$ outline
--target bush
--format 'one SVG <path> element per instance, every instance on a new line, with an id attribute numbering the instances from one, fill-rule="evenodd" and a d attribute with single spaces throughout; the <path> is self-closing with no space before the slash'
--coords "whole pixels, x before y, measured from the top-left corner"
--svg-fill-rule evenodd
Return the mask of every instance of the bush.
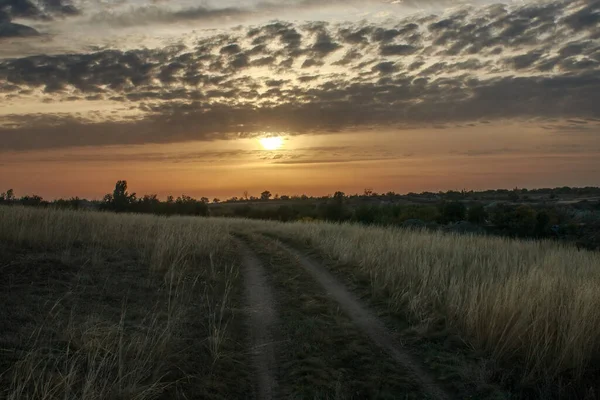
<path id="1" fill-rule="evenodd" d="M 444 202 L 441 206 L 441 213 L 440 222 L 443 223 L 455 222 L 460 221 L 465 219 L 466 215 L 466 206 L 461 202 Z"/>

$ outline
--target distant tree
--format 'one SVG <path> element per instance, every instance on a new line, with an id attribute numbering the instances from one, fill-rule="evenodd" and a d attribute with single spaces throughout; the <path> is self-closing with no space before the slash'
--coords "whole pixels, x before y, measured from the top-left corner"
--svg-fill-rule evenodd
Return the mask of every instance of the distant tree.
<path id="1" fill-rule="evenodd" d="M 340 191 L 336 191 L 333 196 L 333 200 L 334 199 L 339 202 L 342 202 L 346 196 L 345 197 L 345 193 Z"/>
<path id="2" fill-rule="evenodd" d="M 279 200 L 280 199 L 279 194 L 275 194 L 274 199 L 275 200 Z"/>
<path id="3" fill-rule="evenodd" d="M 213 203 L 217 204 L 220 203 L 220 199 L 216 198 L 214 198 L 213 201 Z"/>
<path id="4" fill-rule="evenodd" d="M 135 211 L 147 213 L 159 213 L 160 201 L 158 198 L 157 194 L 151 194 L 149 195 L 145 195 L 138 200 L 137 206 Z"/>
<path id="5" fill-rule="evenodd" d="M 236 196 L 232 197 L 229 199 L 225 201 L 229 202 L 238 202 L 239 198 L 238 200 L 238 197 L 234 197 Z"/>
<path id="6" fill-rule="evenodd" d="M 172 195 L 168 195 L 170 196 L 167 196 L 167 203 L 169 204 L 174 203 L 174 197 Z"/>
<path id="7" fill-rule="evenodd" d="M 115 188 L 112 195 L 108 194 L 104 197 L 104 201 L 107 207 L 112 210 L 116 212 L 121 212 L 128 211 L 131 207 L 132 203 L 136 201 L 136 193 L 129 194 L 127 190 L 127 181 L 123 180 L 119 180 L 115 185 Z"/>
<path id="8" fill-rule="evenodd" d="M 290 197 L 287 195 L 283 195 L 279 198 L 284 201 L 290 200 Z"/>
<path id="9" fill-rule="evenodd" d="M 249 193 L 247 190 L 243 192 L 243 199 L 247 201 L 249 200 Z"/>
<path id="10" fill-rule="evenodd" d="M 13 202 L 15 199 L 14 193 L 13 189 L 8 189 L 7 192 L 3 193 L 0 194 L 0 202 Z"/>
<path id="11" fill-rule="evenodd" d="M 264 201 L 266 201 L 270 199 L 271 197 L 272 196 L 270 191 L 265 191 L 261 193 L 261 195 L 260 199 Z"/>
<path id="12" fill-rule="evenodd" d="M 200 200 L 201 202 L 206 204 L 209 203 L 209 199 L 206 197 L 201 197 Z"/>
<path id="13" fill-rule="evenodd" d="M 185 215 L 208 216 L 208 201 L 202 201 L 202 199 L 199 201 L 189 196 L 183 195 L 175 199 L 175 213 L 181 215 Z"/>
<path id="14" fill-rule="evenodd" d="M 22 205 L 27 206 L 38 206 L 42 205 L 43 201 L 42 197 L 37 195 L 33 195 L 31 196 L 24 196 L 19 199 L 19 203 Z"/>
<path id="15" fill-rule="evenodd" d="M 372 195 L 373 194 L 373 190 L 370 188 L 366 188 L 365 187 L 363 195 L 368 197 Z"/>

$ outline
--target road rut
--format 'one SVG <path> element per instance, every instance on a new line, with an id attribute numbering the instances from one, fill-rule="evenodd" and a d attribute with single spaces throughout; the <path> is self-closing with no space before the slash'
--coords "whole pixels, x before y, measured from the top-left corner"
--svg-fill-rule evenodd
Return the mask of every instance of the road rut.
<path id="1" fill-rule="evenodd" d="M 382 322 L 354 295 L 329 272 L 313 260 L 294 249 L 278 241 L 279 246 L 297 258 L 299 262 L 327 292 L 331 297 L 337 301 L 342 309 L 365 334 L 378 346 L 397 362 L 412 373 L 419 382 L 424 391 L 432 398 L 443 400 L 450 399 L 450 395 L 438 385 L 432 377 L 424 370 L 419 365 L 410 355 L 402 351 L 393 339 L 393 337 Z"/>
<path id="2" fill-rule="evenodd" d="M 275 399 L 278 385 L 275 377 L 276 369 L 276 359 L 272 333 L 277 321 L 277 317 L 272 293 L 266 278 L 265 270 L 258 259 L 245 243 L 238 241 L 238 245 L 243 262 L 243 272 L 248 315 L 248 319 L 253 362 L 257 378 L 257 398 L 261 400 Z"/>

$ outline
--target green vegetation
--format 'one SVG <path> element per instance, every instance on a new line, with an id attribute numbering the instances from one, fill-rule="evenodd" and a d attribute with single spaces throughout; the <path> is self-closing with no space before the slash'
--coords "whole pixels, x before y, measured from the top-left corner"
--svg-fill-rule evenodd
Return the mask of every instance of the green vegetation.
<path id="1" fill-rule="evenodd" d="M 21 205 L 67 209 L 92 209 L 119 212 L 144 213 L 169 216 L 180 215 L 236 217 L 286 222 L 319 220 L 334 222 L 355 222 L 367 225 L 394 226 L 450 231 L 459 233 L 488 234 L 532 239 L 551 238 L 574 243 L 579 247 L 591 250 L 600 249 L 600 235 L 595 234 L 600 230 L 600 188 L 577 188 L 492 190 L 479 192 L 467 191 L 455 191 L 400 195 L 393 192 L 378 194 L 368 189 L 361 195 L 348 195 L 339 191 L 330 196 L 319 197 L 274 195 L 269 191 L 262 192 L 258 198 L 245 193 L 240 199 L 236 197 L 223 201 L 215 198 L 210 205 L 207 196 L 196 199 L 184 194 L 177 197 L 169 196 L 162 202 L 156 194 L 139 196 L 135 193 L 128 193 L 127 181 L 118 181 L 112 193 L 105 195 L 102 201 L 89 201 L 78 198 L 62 199 L 48 202 L 35 195 L 17 198 L 12 190 L 0 194 L 0 204 Z"/>

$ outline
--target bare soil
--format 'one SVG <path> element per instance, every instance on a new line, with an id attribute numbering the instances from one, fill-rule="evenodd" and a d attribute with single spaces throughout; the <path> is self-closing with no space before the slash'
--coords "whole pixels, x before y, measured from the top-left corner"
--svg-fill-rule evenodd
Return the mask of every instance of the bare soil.
<path id="1" fill-rule="evenodd" d="M 274 372 L 276 371 L 276 359 L 272 333 L 276 323 L 275 303 L 266 277 L 265 271 L 260 262 L 244 243 L 237 242 L 242 256 L 244 282 L 247 305 L 249 330 L 251 342 L 251 351 L 257 378 L 257 398 L 266 400 L 273 399 L 277 390 L 277 383 Z"/>
<path id="2" fill-rule="evenodd" d="M 451 397 L 441 386 L 436 383 L 432 376 L 425 371 L 407 352 L 402 351 L 401 346 L 394 342 L 392 334 L 388 331 L 383 322 L 378 319 L 360 300 L 349 291 L 330 273 L 317 263 L 308 257 L 286 245 L 279 243 L 281 247 L 296 257 L 300 263 L 328 293 L 332 297 L 336 300 L 344 311 L 354 322 L 371 340 L 391 357 L 411 372 L 418 381 L 427 395 L 437 399 L 450 399 Z"/>

